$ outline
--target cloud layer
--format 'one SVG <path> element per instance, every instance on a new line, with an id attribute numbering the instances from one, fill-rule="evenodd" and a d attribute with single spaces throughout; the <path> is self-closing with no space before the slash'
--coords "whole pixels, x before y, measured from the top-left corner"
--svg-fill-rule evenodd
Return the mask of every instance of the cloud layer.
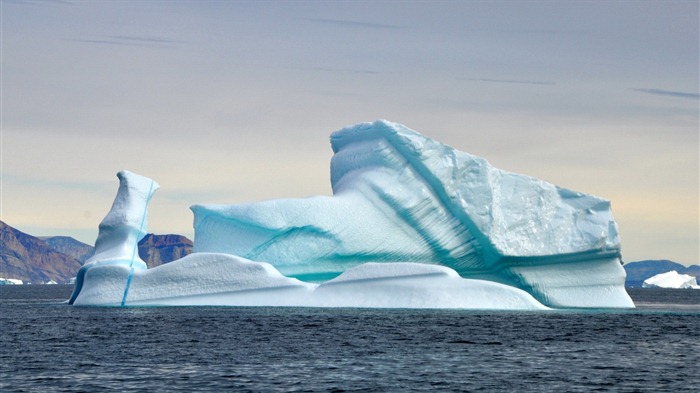
<path id="1" fill-rule="evenodd" d="M 631 90 L 654 95 L 675 97 L 678 98 L 683 98 L 696 100 L 700 99 L 700 94 L 696 93 L 691 93 L 667 90 L 655 88 L 635 88 Z"/>
<path id="2" fill-rule="evenodd" d="M 698 63 L 698 4 L 694 1 L 626 3 L 622 2 L 303 2 L 211 1 L 145 2 L 2 2 L 2 220 L 36 235 L 71 234 L 92 243 L 102 215 L 108 211 L 116 186 L 115 173 L 123 168 L 154 178 L 163 186 L 152 201 L 151 230 L 192 234 L 192 217 L 187 208 L 194 203 L 237 203 L 271 198 L 329 194 L 329 133 L 349 124 L 383 118 L 399 122 L 461 150 L 482 156 L 501 168 L 531 175 L 569 188 L 610 198 L 620 227 L 625 260 L 665 258 L 688 264 L 698 262 Z"/>

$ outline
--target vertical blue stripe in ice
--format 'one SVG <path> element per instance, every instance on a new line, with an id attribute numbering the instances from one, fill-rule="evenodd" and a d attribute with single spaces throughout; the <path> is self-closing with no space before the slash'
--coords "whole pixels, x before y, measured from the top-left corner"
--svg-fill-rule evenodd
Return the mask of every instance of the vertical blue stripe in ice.
<path id="1" fill-rule="evenodd" d="M 136 238 L 134 243 L 131 257 L 129 267 L 130 271 L 125 286 L 124 291 L 121 302 L 121 307 L 125 306 L 134 271 L 134 261 L 136 257 L 138 250 L 138 243 L 140 239 Z M 148 209 L 148 205 L 153 194 L 154 183 L 152 180 L 147 194 L 148 196 L 145 204 L 144 205 L 144 210 L 142 216 L 141 223 L 139 227 L 139 233 L 145 232 L 145 226 L 147 217 Z"/>

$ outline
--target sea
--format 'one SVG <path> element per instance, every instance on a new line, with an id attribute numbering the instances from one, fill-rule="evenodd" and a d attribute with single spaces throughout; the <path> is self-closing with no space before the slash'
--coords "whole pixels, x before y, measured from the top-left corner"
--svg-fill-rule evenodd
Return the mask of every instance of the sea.
<path id="1" fill-rule="evenodd" d="M 429 391 L 462 392 L 700 392 L 700 290 L 648 289 L 628 289 L 638 308 L 626 310 L 489 311 L 402 309 L 223 307 L 148 307 L 132 308 L 76 307 L 65 304 L 73 288 L 68 285 L 28 285 L 20 286 L 0 286 L 0 392 L 168 392 L 217 391 L 246 392 L 394 392 Z"/>

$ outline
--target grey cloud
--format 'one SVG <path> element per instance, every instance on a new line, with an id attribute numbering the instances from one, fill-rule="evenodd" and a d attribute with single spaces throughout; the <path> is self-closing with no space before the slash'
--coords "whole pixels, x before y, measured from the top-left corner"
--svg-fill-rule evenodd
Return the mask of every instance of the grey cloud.
<path id="1" fill-rule="evenodd" d="M 114 189 L 111 184 L 97 181 L 82 181 L 61 179 L 61 180 L 47 177 L 20 175 L 13 173 L 3 173 L 3 181 L 13 185 L 42 188 L 43 189 L 52 188 L 56 189 L 79 190 L 83 192 L 97 192 L 97 193 Z"/>
<path id="2" fill-rule="evenodd" d="M 170 48 L 187 42 L 183 41 L 175 40 L 162 37 L 130 36 L 122 35 L 118 35 L 116 36 L 109 36 L 93 39 L 76 39 L 71 41 L 98 44 L 116 45 L 123 46 L 145 47 L 156 48 Z"/>
<path id="3" fill-rule="evenodd" d="M 233 199 L 236 195 L 236 190 L 220 188 L 209 188 L 211 189 L 183 190 L 185 189 L 175 190 L 163 190 L 159 191 L 159 198 L 162 200 L 167 200 L 172 202 L 193 203 L 208 203 L 208 201 L 218 200 Z"/>
<path id="4" fill-rule="evenodd" d="M 523 80 L 498 79 L 488 78 L 456 78 L 462 80 L 473 81 L 486 82 L 499 83 L 520 84 L 543 85 L 552 86 L 557 84 L 552 81 Z"/>
<path id="5" fill-rule="evenodd" d="M 696 93 L 692 93 L 673 91 L 661 89 L 653 88 L 632 88 L 631 90 L 648 94 L 663 96 L 667 96 L 681 98 L 692 99 L 696 99 L 694 100 L 700 99 L 700 94 Z"/>
<path id="6" fill-rule="evenodd" d="M 308 70 L 312 71 L 335 72 L 341 72 L 361 74 L 387 74 L 384 72 L 372 70 L 360 69 L 344 69 L 321 67 L 314 67 L 296 66 L 284 67 L 290 69 Z"/>
<path id="7" fill-rule="evenodd" d="M 334 19 L 312 18 L 304 18 L 305 20 L 310 21 L 316 23 L 329 24 L 343 27 L 360 28 L 387 29 L 400 29 L 405 28 L 402 26 L 367 22 L 347 20 Z"/>
<path id="8" fill-rule="evenodd" d="M 3 0 L 3 2 L 13 4 L 23 5 L 36 6 L 47 6 L 65 4 L 73 4 L 73 2 L 65 0 Z"/>

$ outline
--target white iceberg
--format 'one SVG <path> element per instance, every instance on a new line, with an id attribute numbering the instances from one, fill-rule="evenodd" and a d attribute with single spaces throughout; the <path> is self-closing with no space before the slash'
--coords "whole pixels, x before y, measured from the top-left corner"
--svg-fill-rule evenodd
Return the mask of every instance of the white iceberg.
<path id="1" fill-rule="evenodd" d="M 0 285 L 23 285 L 23 281 L 19 279 L 4 278 L 0 278 Z"/>
<path id="2" fill-rule="evenodd" d="M 194 205 L 195 253 L 178 261 L 147 270 L 135 251 L 138 240 L 145 234 L 146 206 L 158 184 L 144 177 L 120 171 L 120 188 L 111 211 L 100 226 L 96 253 L 79 272 L 71 303 L 87 305 L 203 304 L 220 305 L 265 305 L 383 307 L 496 308 L 526 309 L 552 307 L 634 307 L 624 288 L 625 272 L 621 265 L 619 238 L 608 200 L 560 188 L 533 178 L 492 168 L 485 160 L 443 145 L 399 124 L 379 121 L 345 128 L 330 136 L 334 154 L 331 164 L 331 179 L 334 195 L 236 205 Z"/>
<path id="3" fill-rule="evenodd" d="M 689 288 L 696 289 L 700 289 L 700 288 L 695 277 L 684 274 L 680 274 L 674 270 L 664 273 L 658 274 L 645 280 L 642 285 L 645 288 L 667 288 L 684 289 Z"/>

